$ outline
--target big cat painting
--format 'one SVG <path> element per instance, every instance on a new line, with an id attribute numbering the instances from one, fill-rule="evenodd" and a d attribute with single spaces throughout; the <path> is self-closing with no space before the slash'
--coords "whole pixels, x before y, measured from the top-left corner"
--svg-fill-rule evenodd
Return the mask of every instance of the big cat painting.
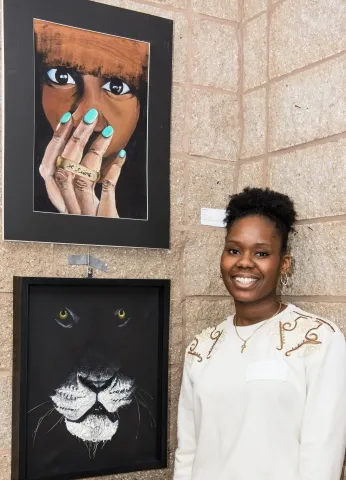
<path id="1" fill-rule="evenodd" d="M 148 215 L 147 198 L 147 126 L 150 43 L 92 31 L 46 21 L 34 18 L 35 74 L 35 83 L 34 211 L 89 216 L 147 220 Z"/>

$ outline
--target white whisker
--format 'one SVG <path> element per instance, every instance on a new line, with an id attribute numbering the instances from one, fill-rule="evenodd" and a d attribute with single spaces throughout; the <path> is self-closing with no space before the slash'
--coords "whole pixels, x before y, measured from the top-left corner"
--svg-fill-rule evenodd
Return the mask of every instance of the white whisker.
<path id="1" fill-rule="evenodd" d="M 51 402 L 53 401 L 49 400 L 47 401 L 42 403 L 36 406 L 27 412 L 28 414 L 35 410 L 41 406 Z"/>
<path id="2" fill-rule="evenodd" d="M 55 411 L 55 408 L 51 408 L 53 409 L 48 410 L 39 420 L 37 424 L 37 426 L 33 433 L 33 445 L 34 445 L 37 433 L 40 426 L 43 420 L 54 411 Z"/>
<path id="3" fill-rule="evenodd" d="M 152 426 L 156 427 L 156 423 L 151 411 L 148 406 L 143 400 L 144 399 L 136 397 L 138 401 L 138 403 L 142 406 L 147 410 L 149 415 L 150 421 L 151 426 Z"/>
<path id="4" fill-rule="evenodd" d="M 138 435 L 140 423 L 140 412 L 139 407 L 136 396 L 135 398 L 136 404 L 137 404 L 138 418 L 138 422 L 136 436 L 136 440 L 138 439 Z"/>
<path id="5" fill-rule="evenodd" d="M 145 393 L 149 396 L 149 398 L 153 400 L 153 398 L 147 391 L 143 389 L 138 389 L 141 391 Z"/>
<path id="6" fill-rule="evenodd" d="M 47 434 L 55 428 L 55 426 L 56 426 L 63 420 L 64 416 L 62 415 L 59 419 L 53 426 L 54 427 L 52 427 L 45 433 Z"/>

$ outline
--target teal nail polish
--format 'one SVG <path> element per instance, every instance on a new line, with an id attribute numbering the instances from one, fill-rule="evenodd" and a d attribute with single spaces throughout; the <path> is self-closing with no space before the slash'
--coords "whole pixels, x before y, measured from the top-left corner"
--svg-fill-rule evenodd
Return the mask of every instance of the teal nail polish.
<path id="1" fill-rule="evenodd" d="M 83 119 L 85 123 L 90 125 L 90 124 L 94 123 L 98 116 L 98 111 L 95 109 L 90 109 L 85 115 Z"/>
<path id="2" fill-rule="evenodd" d="M 112 135 L 114 131 L 112 127 L 110 126 L 108 126 L 104 128 L 102 132 L 102 136 L 106 138 L 108 138 Z"/>
<path id="3" fill-rule="evenodd" d="M 124 158 L 126 155 L 126 151 L 122 149 L 119 153 L 120 154 L 118 154 L 120 158 Z"/>
<path id="4" fill-rule="evenodd" d="M 70 112 L 67 112 L 61 117 L 60 122 L 61 124 L 65 124 L 70 120 L 72 116 Z"/>

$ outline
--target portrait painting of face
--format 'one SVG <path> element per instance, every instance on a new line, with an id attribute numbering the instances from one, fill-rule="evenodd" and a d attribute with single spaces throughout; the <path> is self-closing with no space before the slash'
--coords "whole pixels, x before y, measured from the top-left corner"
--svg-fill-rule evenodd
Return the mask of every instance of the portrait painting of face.
<path id="1" fill-rule="evenodd" d="M 28 480 L 97 476 L 103 472 L 114 473 L 162 467 L 165 463 L 166 433 L 166 397 L 167 342 L 168 282 L 140 281 L 134 284 L 118 281 L 42 279 L 17 279 L 20 284 L 30 285 L 28 295 L 21 298 L 28 306 L 28 315 L 17 319 L 28 334 L 16 348 L 18 353 L 27 349 L 26 371 L 20 372 L 27 385 L 20 393 L 22 405 L 27 405 L 20 411 L 22 432 L 25 432 L 19 457 L 23 464 L 22 478 Z"/>
<path id="2" fill-rule="evenodd" d="M 35 68 L 36 79 L 35 210 L 61 213 L 141 219 L 147 219 L 147 184 L 146 180 L 147 156 L 146 136 L 147 128 L 147 99 L 149 43 L 84 30 L 35 19 L 34 30 L 36 59 Z M 58 157 L 70 161 L 76 171 L 67 170 L 66 162 L 59 166 Z M 60 153 L 53 148 L 56 137 L 63 138 Z M 91 173 L 98 177 L 90 179 L 86 174 Z M 111 201 L 109 189 L 114 197 Z"/>
<path id="3" fill-rule="evenodd" d="M 6 92 L 3 104 L 4 134 L 3 189 L 3 240 L 17 241 L 123 247 L 170 248 L 170 145 L 172 77 L 173 20 L 87 0 L 4 0 L 4 88 Z"/>

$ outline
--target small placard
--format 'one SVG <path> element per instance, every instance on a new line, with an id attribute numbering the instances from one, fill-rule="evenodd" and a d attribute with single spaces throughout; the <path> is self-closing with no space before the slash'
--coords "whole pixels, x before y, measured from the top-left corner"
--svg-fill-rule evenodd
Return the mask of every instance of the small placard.
<path id="1" fill-rule="evenodd" d="M 201 224 L 211 226 L 224 228 L 225 227 L 224 218 L 225 220 L 226 211 L 223 209 L 206 208 L 202 208 L 201 211 Z"/>

